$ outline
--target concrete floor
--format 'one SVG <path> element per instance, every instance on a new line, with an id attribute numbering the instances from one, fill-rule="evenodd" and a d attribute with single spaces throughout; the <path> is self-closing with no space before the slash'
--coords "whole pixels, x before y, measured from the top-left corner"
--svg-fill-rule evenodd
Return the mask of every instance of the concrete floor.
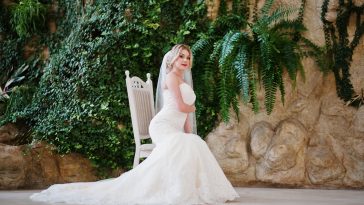
<path id="1" fill-rule="evenodd" d="M 330 190 L 308 189 L 293 189 L 271 188 L 245 188 L 237 187 L 236 189 L 240 196 L 238 200 L 231 202 L 225 204 L 230 205 L 279 205 L 364 205 L 364 190 Z M 40 191 L 38 190 L 15 190 L 13 191 L 0 191 L 0 205 L 46 205 L 46 203 L 34 202 L 29 199 L 29 196 L 33 193 Z"/>

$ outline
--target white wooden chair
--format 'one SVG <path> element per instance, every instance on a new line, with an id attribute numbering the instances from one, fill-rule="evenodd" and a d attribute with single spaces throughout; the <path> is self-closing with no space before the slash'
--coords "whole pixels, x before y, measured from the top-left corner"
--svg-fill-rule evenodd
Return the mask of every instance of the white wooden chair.
<path id="1" fill-rule="evenodd" d="M 154 144 L 142 144 L 141 140 L 150 138 L 149 131 L 149 125 L 151 120 L 155 114 L 154 102 L 153 91 L 153 86 L 152 82 L 150 78 L 150 73 L 147 74 L 147 81 L 145 82 L 138 77 L 135 76 L 130 78 L 128 69 L 125 71 L 126 77 L 126 84 L 128 96 L 134 136 L 136 146 L 134 159 L 133 168 L 139 164 L 140 158 L 145 158 L 149 156 L 155 146 Z"/>

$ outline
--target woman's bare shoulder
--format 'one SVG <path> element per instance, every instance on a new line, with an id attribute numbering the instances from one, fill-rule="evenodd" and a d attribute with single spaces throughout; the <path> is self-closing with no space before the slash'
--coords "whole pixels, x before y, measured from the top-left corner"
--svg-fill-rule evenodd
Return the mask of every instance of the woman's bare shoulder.
<path id="1" fill-rule="evenodd" d="M 171 72 L 167 74 L 166 79 L 167 83 L 180 84 L 180 80 L 178 76 L 175 74 Z"/>

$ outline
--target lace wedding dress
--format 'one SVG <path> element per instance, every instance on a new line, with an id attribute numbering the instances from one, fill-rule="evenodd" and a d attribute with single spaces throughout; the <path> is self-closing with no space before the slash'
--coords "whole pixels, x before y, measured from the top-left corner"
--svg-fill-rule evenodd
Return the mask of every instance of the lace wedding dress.
<path id="1" fill-rule="evenodd" d="M 138 166 L 116 178 L 96 182 L 92 182 L 61 184 L 54 185 L 43 191 L 32 195 L 31 199 L 39 201 L 52 202 L 63 202 L 75 204 L 96 205 L 152 204 L 160 205 L 165 204 L 221 204 L 229 200 L 233 200 L 239 196 L 225 176 L 205 142 L 197 135 L 184 133 L 183 129 L 187 114 L 178 111 L 176 103 L 169 90 L 163 91 L 164 99 L 164 105 L 162 109 L 153 119 L 149 128 L 151 137 L 156 146 L 151 155 Z M 185 83 L 179 84 L 184 103 L 191 104 L 194 102 L 196 97 L 191 87 Z"/>

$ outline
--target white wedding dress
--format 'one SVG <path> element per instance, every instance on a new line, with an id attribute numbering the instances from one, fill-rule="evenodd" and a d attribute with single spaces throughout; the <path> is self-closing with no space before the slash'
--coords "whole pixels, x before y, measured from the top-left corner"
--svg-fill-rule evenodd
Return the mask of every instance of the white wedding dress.
<path id="1" fill-rule="evenodd" d="M 163 90 L 164 105 L 160 112 L 152 119 L 149 129 L 152 139 L 156 146 L 151 155 L 138 166 L 116 178 L 95 182 L 90 182 L 63 184 L 56 184 L 41 192 L 32 195 L 30 199 L 54 203 L 61 202 L 76 204 L 95 205 L 151 204 L 159 205 L 168 204 L 221 204 L 229 200 L 233 200 L 239 196 L 225 176 L 222 170 L 206 144 L 200 137 L 194 134 L 187 134 L 183 132 L 183 129 L 187 114 L 178 111 L 176 103 L 169 90 Z M 191 87 L 186 82 L 179 85 L 182 96 L 185 103 L 190 104 L 194 102 L 196 97 Z"/>

